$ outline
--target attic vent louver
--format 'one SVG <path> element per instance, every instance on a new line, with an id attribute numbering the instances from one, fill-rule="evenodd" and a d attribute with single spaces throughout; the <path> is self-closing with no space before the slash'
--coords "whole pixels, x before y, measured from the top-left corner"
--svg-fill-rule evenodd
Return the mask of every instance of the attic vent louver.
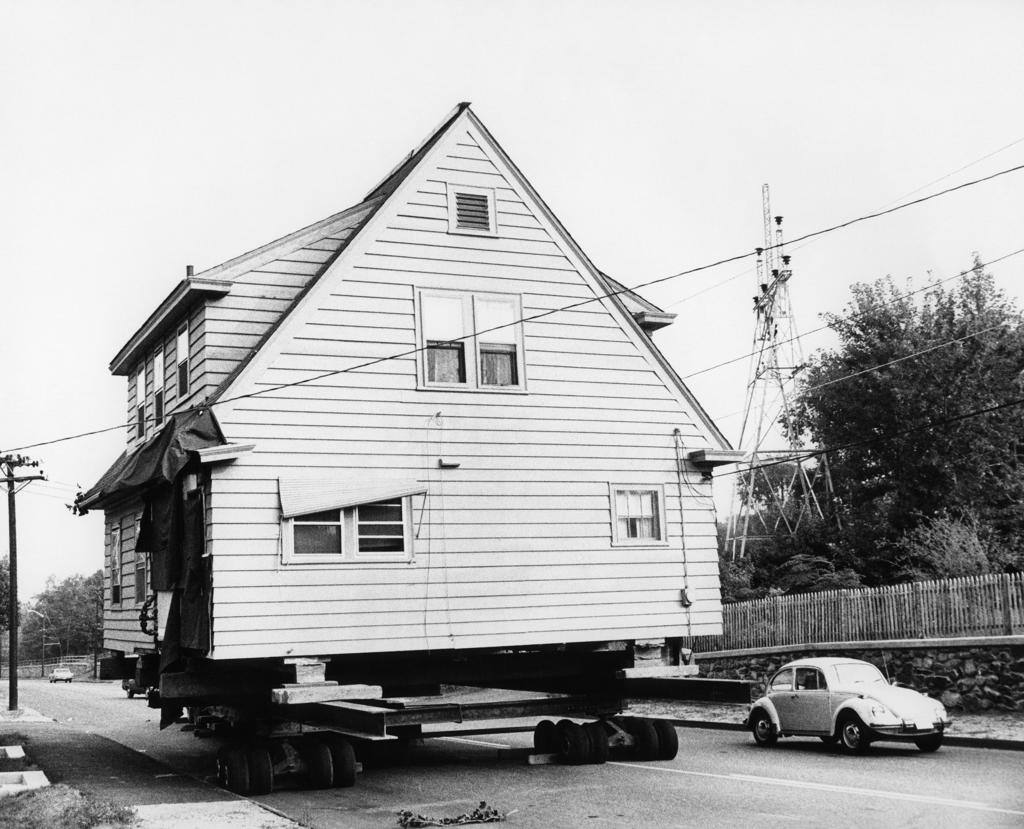
<path id="1" fill-rule="evenodd" d="M 488 199 L 486 195 L 461 192 L 456 192 L 455 196 L 456 204 L 457 229 L 468 229 L 486 231 L 490 230 L 490 216 Z"/>

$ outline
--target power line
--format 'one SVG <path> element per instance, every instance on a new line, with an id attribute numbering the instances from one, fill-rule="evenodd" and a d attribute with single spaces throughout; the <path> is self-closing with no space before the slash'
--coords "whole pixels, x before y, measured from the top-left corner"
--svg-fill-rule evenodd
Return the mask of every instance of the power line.
<path id="1" fill-rule="evenodd" d="M 560 307 L 444 341 L 442 344 L 453 344 L 527 322 L 535 321 L 554 314 L 572 310 L 585 305 L 690 275 L 758 255 L 757 250 L 721 258 L 716 261 L 596 296 Z M 792 239 L 788 244 L 794 244 L 840 230 L 862 222 L 878 218 L 1024 169 L 1024 165 L 1017 165 L 893 207 L 857 217 Z M 328 371 L 305 379 L 268 387 L 245 394 L 183 409 L 179 413 L 198 410 L 263 395 L 268 393 L 311 383 L 341 374 L 357 371 L 385 362 L 410 356 L 425 350 L 425 345 L 388 356 L 367 361 L 347 368 Z M 54 439 L 25 445 L 4 451 L 18 451 L 46 446 L 131 427 L 130 422 Z M 779 245 L 770 245 L 760 250 L 774 250 Z"/>
<path id="2" fill-rule="evenodd" d="M 884 435 L 876 436 L 820 449 L 808 450 L 797 455 L 782 458 L 754 466 L 748 466 L 716 474 L 716 478 L 748 472 L 757 469 L 762 469 L 794 462 L 876 443 L 884 442 L 917 432 L 948 425 L 982 415 L 1024 404 L 1024 398 L 1017 398 L 1009 401 L 938 420 L 933 420 Z"/>
<path id="3" fill-rule="evenodd" d="M 1024 247 L 1012 252 L 976 265 L 945 278 L 928 284 L 915 290 L 903 293 L 893 299 L 878 304 L 884 307 L 923 292 L 931 290 L 938 286 L 955 279 L 964 277 L 978 268 L 984 268 L 1000 262 L 1024 252 Z M 681 379 L 686 380 L 748 358 L 760 352 L 750 352 L 685 375 Z M 810 330 L 800 336 L 808 336 L 831 328 L 829 323 Z M 852 314 L 846 319 L 855 320 L 869 313 L 872 309 L 863 311 Z M 779 342 L 783 344 L 791 342 L 798 338 L 794 337 Z"/>

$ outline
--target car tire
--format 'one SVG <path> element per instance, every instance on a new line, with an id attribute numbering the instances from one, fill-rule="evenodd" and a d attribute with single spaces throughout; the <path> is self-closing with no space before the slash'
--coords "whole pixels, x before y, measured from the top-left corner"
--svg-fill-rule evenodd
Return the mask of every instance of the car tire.
<path id="1" fill-rule="evenodd" d="M 246 752 L 239 747 L 224 748 L 219 754 L 217 760 L 218 780 L 222 786 L 232 792 L 244 796 L 250 793 L 249 769 Z"/>
<path id="2" fill-rule="evenodd" d="M 838 737 L 834 735 L 823 735 L 818 737 L 821 742 L 830 745 L 835 745 L 838 741 Z"/>
<path id="3" fill-rule="evenodd" d="M 623 725 L 626 731 L 634 738 L 633 755 L 637 760 L 654 760 L 659 759 L 659 744 L 658 733 L 652 721 L 641 717 L 629 717 L 623 719 Z"/>
<path id="4" fill-rule="evenodd" d="M 851 712 L 841 716 L 837 724 L 837 730 L 839 743 L 843 751 L 853 754 L 862 754 L 866 752 L 870 744 L 866 728 L 862 720 L 855 714 Z"/>
<path id="5" fill-rule="evenodd" d="M 609 753 L 608 736 L 605 731 L 603 726 L 598 722 L 594 722 L 583 726 L 590 743 L 589 762 L 593 764 L 604 764 L 609 758 Z"/>
<path id="6" fill-rule="evenodd" d="M 338 734 L 326 733 L 321 735 L 322 740 L 328 747 L 330 751 L 333 769 L 333 787 L 338 788 L 345 788 L 354 786 L 356 778 L 356 758 L 354 748 L 348 740 Z"/>
<path id="7" fill-rule="evenodd" d="M 127 698 L 129 699 L 133 699 L 135 695 L 136 692 L 133 690 L 127 690 Z"/>
<path id="8" fill-rule="evenodd" d="M 556 726 L 554 722 L 550 720 L 543 720 L 537 724 L 534 730 L 533 737 L 534 750 L 540 754 L 549 754 L 558 752 L 558 735 Z"/>
<path id="9" fill-rule="evenodd" d="M 250 795 L 261 795 L 270 794 L 273 790 L 273 765 L 269 750 L 265 747 L 260 746 L 249 749 L 246 753 L 246 758 L 248 763 L 249 783 Z"/>
<path id="10" fill-rule="evenodd" d="M 590 755 L 590 739 L 583 727 L 568 719 L 562 719 L 556 725 L 558 740 L 558 753 L 564 763 L 571 765 L 581 765 L 587 762 Z"/>
<path id="11" fill-rule="evenodd" d="M 307 765 L 309 786 L 313 789 L 325 789 L 333 787 L 334 774 L 332 754 L 326 743 L 311 737 L 304 742 L 301 751 L 302 756 Z"/>
<path id="12" fill-rule="evenodd" d="M 941 733 L 931 735 L 914 740 L 915 744 L 920 751 L 927 753 L 935 752 L 941 747 L 944 735 Z"/>
<path id="13" fill-rule="evenodd" d="M 751 732 L 756 744 L 763 747 L 770 747 L 776 744 L 778 739 L 778 735 L 768 713 L 763 709 L 758 709 L 751 714 L 749 722 Z"/>
<path id="14" fill-rule="evenodd" d="M 671 760 L 675 758 L 678 752 L 678 734 L 674 726 L 664 719 L 655 719 L 653 723 L 658 739 L 658 754 L 656 759 L 661 760 Z"/>

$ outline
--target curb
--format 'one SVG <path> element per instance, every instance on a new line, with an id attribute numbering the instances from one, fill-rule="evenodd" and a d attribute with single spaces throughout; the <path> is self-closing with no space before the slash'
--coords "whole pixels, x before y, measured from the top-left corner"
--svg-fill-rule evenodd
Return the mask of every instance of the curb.
<path id="1" fill-rule="evenodd" d="M 1017 740 L 993 738 L 975 738 L 969 737 L 947 736 L 944 740 L 944 745 L 962 747 L 993 749 L 1015 751 L 1024 751 L 1024 740 Z M 747 731 L 745 724 L 717 721 L 689 720 L 662 718 L 674 726 L 688 728 L 700 728 L 712 730 Z"/>

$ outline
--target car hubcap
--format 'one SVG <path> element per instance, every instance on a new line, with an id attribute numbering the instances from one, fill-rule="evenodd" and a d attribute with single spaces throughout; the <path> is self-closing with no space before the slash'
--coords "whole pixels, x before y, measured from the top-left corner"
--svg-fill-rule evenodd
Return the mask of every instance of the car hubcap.
<path id="1" fill-rule="evenodd" d="M 858 725 L 852 721 L 845 724 L 843 731 L 844 741 L 849 747 L 854 748 L 859 746 L 861 739 L 860 731 Z"/>
<path id="2" fill-rule="evenodd" d="M 757 737 L 763 740 L 769 738 L 771 731 L 771 727 L 769 722 L 765 718 L 761 718 L 756 721 L 755 728 Z"/>

